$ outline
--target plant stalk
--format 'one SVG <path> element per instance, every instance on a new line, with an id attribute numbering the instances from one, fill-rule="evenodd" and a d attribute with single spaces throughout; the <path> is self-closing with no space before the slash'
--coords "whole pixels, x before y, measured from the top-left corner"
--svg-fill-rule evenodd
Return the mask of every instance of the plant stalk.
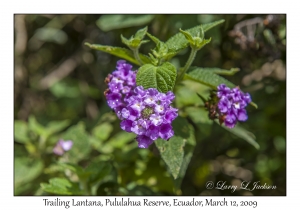
<path id="1" fill-rule="evenodd" d="M 181 81 L 183 78 L 185 73 L 190 67 L 195 57 L 198 50 L 196 47 L 191 46 L 191 52 L 187 62 L 186 63 L 184 67 L 179 70 L 177 78 L 177 83 L 181 82 Z"/>
<path id="2" fill-rule="evenodd" d="M 140 65 L 143 65 L 143 63 L 139 55 L 139 53 L 138 48 L 131 48 L 134 54 L 135 59 L 138 61 Z"/>
<path id="3" fill-rule="evenodd" d="M 84 191 L 86 192 L 84 193 L 88 196 L 92 195 L 90 188 L 87 183 L 87 180 L 83 179 L 85 180 L 80 180 L 82 186 Z"/>

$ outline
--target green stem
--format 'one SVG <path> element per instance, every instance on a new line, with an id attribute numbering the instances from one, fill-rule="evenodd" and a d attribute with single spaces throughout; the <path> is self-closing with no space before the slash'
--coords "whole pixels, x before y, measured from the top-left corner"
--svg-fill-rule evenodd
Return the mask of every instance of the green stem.
<path id="1" fill-rule="evenodd" d="M 46 138 L 44 136 L 40 136 L 39 143 L 39 150 L 40 152 L 44 152 L 46 142 Z"/>
<path id="2" fill-rule="evenodd" d="M 132 52 L 133 51 L 135 59 L 139 62 L 140 65 L 143 65 L 143 63 L 139 55 L 138 48 L 131 48 Z"/>
<path id="3" fill-rule="evenodd" d="M 179 70 L 177 78 L 177 83 L 179 83 L 183 78 L 185 73 L 190 67 L 195 57 L 198 50 L 198 49 L 195 48 L 197 47 L 192 47 L 191 45 L 191 52 L 187 62 L 186 63 L 184 67 Z"/>
<path id="4" fill-rule="evenodd" d="M 88 185 L 86 180 L 84 179 L 85 180 L 81 180 L 81 182 L 84 192 L 85 190 L 85 195 L 88 196 L 92 194 L 89 186 Z"/>

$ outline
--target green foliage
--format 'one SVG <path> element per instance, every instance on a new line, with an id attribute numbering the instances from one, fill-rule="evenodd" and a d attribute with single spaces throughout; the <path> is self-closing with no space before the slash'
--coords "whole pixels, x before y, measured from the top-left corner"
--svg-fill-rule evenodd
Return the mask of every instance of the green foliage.
<path id="1" fill-rule="evenodd" d="M 155 143 L 160 152 L 161 155 L 163 159 L 166 163 L 169 168 L 170 171 L 174 178 L 175 179 L 176 179 L 179 173 L 181 165 L 183 160 L 184 150 L 183 151 L 184 143 L 184 139 L 175 135 L 170 139 L 170 142 L 165 142 L 165 140 L 159 139 L 155 141 Z"/>
<path id="2" fill-rule="evenodd" d="M 143 40 L 143 39 L 147 32 L 148 28 L 146 26 L 145 28 L 138 30 L 134 36 L 135 37 L 131 37 L 129 40 L 124 37 L 121 34 L 121 39 L 123 43 L 127 45 L 130 49 L 136 49 L 140 48 L 141 45 L 146 43 L 150 41 L 148 40 Z"/>
<path id="3" fill-rule="evenodd" d="M 196 123 L 211 124 L 214 122 L 208 117 L 207 110 L 203 109 L 204 108 L 194 107 L 187 107 L 185 110 L 185 111 L 189 117 L 190 117 L 192 121 Z"/>
<path id="4" fill-rule="evenodd" d="M 41 125 L 41 124 L 37 122 L 36 118 L 34 116 L 30 116 L 28 121 L 29 129 L 35 133 L 45 138 L 47 138 L 49 134 L 49 133 L 45 128 L 45 127 Z"/>
<path id="5" fill-rule="evenodd" d="M 209 43 L 210 43 L 211 39 L 211 38 L 207 40 L 205 39 L 204 38 L 204 31 L 202 27 L 200 27 L 199 30 L 195 36 L 194 36 L 190 33 L 188 31 L 184 31 L 180 29 L 180 31 L 185 37 L 188 41 L 191 47 L 197 50 L 199 50 L 204 46 Z"/>
<path id="6" fill-rule="evenodd" d="M 189 87 L 185 86 L 181 86 L 180 88 L 177 88 L 176 93 L 176 97 L 175 99 L 176 105 L 178 108 L 182 108 L 192 106 L 197 106 L 204 103 L 201 102 L 201 100 L 198 96 L 197 98 L 197 93 Z M 192 84 L 187 84 L 190 85 Z"/>
<path id="7" fill-rule="evenodd" d="M 49 180 L 49 184 L 45 183 L 41 183 L 41 188 L 46 192 L 51 193 L 57 195 L 82 195 L 82 192 L 78 186 L 78 185 L 75 184 L 64 178 L 53 178 Z"/>
<path id="8" fill-rule="evenodd" d="M 213 72 L 212 72 L 209 70 L 201 68 L 195 67 L 191 67 L 187 72 L 185 76 L 186 79 L 190 79 L 192 80 L 208 86 L 214 89 L 217 89 L 217 86 L 221 84 L 224 84 L 231 88 L 233 88 L 237 86 L 235 85 L 224 78 L 219 76 Z"/>
<path id="9" fill-rule="evenodd" d="M 142 85 L 145 89 L 150 88 L 155 88 L 164 93 L 173 89 L 175 83 L 176 77 L 176 68 L 170 63 L 166 62 L 159 66 L 155 66 L 151 64 L 146 64 L 139 68 L 136 78 L 137 87 L 138 86 Z"/>
<path id="10" fill-rule="evenodd" d="M 222 75 L 226 75 L 231 76 L 240 71 L 240 69 L 238 68 L 232 68 L 229 70 L 217 68 L 203 68 L 200 67 L 196 68 L 200 70 L 198 71 L 207 71 L 211 72 L 215 74 Z"/>
<path id="11" fill-rule="evenodd" d="M 52 85 L 49 90 L 50 90 L 53 95 L 58 98 L 64 98 L 62 97 L 72 98 L 76 98 L 80 97 L 80 88 L 78 84 L 74 84 L 73 82 L 69 81 L 59 81 Z"/>
<path id="12" fill-rule="evenodd" d="M 276 136 L 274 139 L 274 145 L 277 150 L 277 151 L 282 152 L 284 152 L 286 148 L 286 142 L 284 138 L 280 136 Z"/>
<path id="13" fill-rule="evenodd" d="M 75 173 L 79 178 L 80 180 L 85 182 L 91 185 L 103 180 L 105 177 L 111 173 L 112 167 L 110 163 L 106 162 L 92 162 L 84 169 L 79 166 L 75 164 L 67 163 L 62 163 L 60 164 L 63 168 L 68 169 Z"/>
<path id="14" fill-rule="evenodd" d="M 110 163 L 106 162 L 93 162 L 95 163 L 91 163 L 86 169 L 86 171 L 90 173 L 90 175 L 88 178 L 88 182 L 91 186 L 92 185 L 101 181 L 110 174 L 112 170 L 112 166 Z"/>
<path id="15" fill-rule="evenodd" d="M 71 157 L 71 161 L 74 162 L 76 162 L 83 159 L 87 157 L 87 156 L 91 150 L 90 140 L 89 142 L 90 137 L 88 133 L 86 133 L 84 124 L 82 123 L 78 123 L 78 124 L 71 127 L 62 135 L 61 136 L 63 139 L 68 140 L 72 140 L 73 142 L 72 150 L 69 152 Z"/>
<path id="16" fill-rule="evenodd" d="M 150 22 L 154 17 L 154 15 L 102 15 L 97 21 L 96 23 L 99 28 L 104 31 L 109 31 L 115 29 L 125 28 L 129 27 L 138 26 L 144 25 Z"/>
<path id="17" fill-rule="evenodd" d="M 64 129 L 69 126 L 71 122 L 69 121 L 71 120 L 64 120 L 60 121 L 52 121 L 48 123 L 46 127 L 49 133 L 52 133 L 50 134 L 56 133 L 63 130 Z"/>
<path id="18" fill-rule="evenodd" d="M 136 136 L 132 133 L 122 132 L 118 133 L 116 135 L 112 136 L 110 140 L 110 144 L 112 147 L 121 149 L 125 147 L 128 142 L 132 141 L 135 137 Z"/>
<path id="19" fill-rule="evenodd" d="M 224 125 L 221 126 L 226 130 L 243 139 L 244 140 L 245 140 L 252 145 L 257 149 L 261 148 L 260 147 L 259 145 L 255 140 L 256 138 L 254 134 L 248 131 L 239 125 L 236 125 L 234 128 L 230 129 L 228 128 Z"/>
<path id="20" fill-rule="evenodd" d="M 28 135 L 28 127 L 26 122 L 20 120 L 16 120 L 15 122 L 14 120 L 14 128 L 15 132 L 14 133 L 14 137 L 15 141 L 19 142 L 20 143 L 26 143 L 30 141 L 30 139 Z"/>
<path id="21" fill-rule="evenodd" d="M 161 41 L 156 37 L 147 32 L 147 36 L 157 45 L 160 43 L 162 43 L 162 41 Z"/>
<path id="22" fill-rule="evenodd" d="M 104 123 L 102 124 L 101 124 L 95 127 L 92 132 L 94 135 L 94 136 L 103 141 L 104 140 L 106 140 L 109 136 L 113 129 L 112 125 L 108 123 Z"/>
<path id="23" fill-rule="evenodd" d="M 189 42 L 188 41 L 182 33 L 177 33 L 177 34 L 173 36 L 169 39 L 167 40 L 166 44 L 169 50 L 169 53 L 173 55 L 173 56 L 180 52 L 183 49 L 187 47 L 188 47 Z M 190 36 L 197 36 L 200 30 L 200 28 L 202 28 L 204 32 L 205 32 L 218 25 L 224 22 L 224 20 L 220 20 L 212 23 L 209 23 L 197 26 L 193 28 L 185 30 L 186 31 L 192 35 Z"/>
<path id="24" fill-rule="evenodd" d="M 160 65 L 163 61 L 167 61 L 172 57 L 169 57 L 173 55 L 168 53 L 168 48 L 166 44 L 158 39 L 158 38 L 154 36 L 149 33 L 147 33 L 148 36 L 156 45 L 155 49 L 151 50 L 152 52 L 153 53 L 149 53 L 151 60 L 151 62 L 155 65 Z"/>
<path id="25" fill-rule="evenodd" d="M 26 157 L 19 157 L 14 159 L 14 180 L 15 194 L 18 194 L 22 192 L 22 187 L 20 190 L 19 188 L 26 184 L 34 181 L 42 172 L 44 166 L 42 160 L 34 159 Z"/>
<path id="26" fill-rule="evenodd" d="M 136 64 L 137 65 L 141 65 L 136 59 L 134 56 L 133 52 L 130 51 L 130 50 L 118 47 L 106 46 L 97 44 L 93 44 L 85 43 L 85 45 L 86 45 L 92 49 L 98 50 L 114 55 L 127 60 L 132 63 Z M 150 63 L 150 58 L 147 57 L 147 56 L 140 53 L 138 54 L 143 62 L 144 63 Z"/>
<path id="27" fill-rule="evenodd" d="M 156 140 L 155 143 L 160 152 L 163 159 L 166 163 L 174 179 L 183 178 L 188 164 L 192 155 L 195 144 L 194 133 L 193 129 L 184 118 L 179 117 L 174 120 L 173 125 L 175 133 L 173 137 L 167 141 L 160 139 Z"/>

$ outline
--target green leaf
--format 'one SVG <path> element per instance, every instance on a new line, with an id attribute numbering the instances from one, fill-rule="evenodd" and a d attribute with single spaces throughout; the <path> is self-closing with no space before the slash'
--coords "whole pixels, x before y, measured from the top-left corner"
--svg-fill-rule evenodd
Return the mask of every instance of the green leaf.
<path id="1" fill-rule="evenodd" d="M 22 144 L 29 142 L 30 140 L 30 138 L 28 136 L 28 126 L 26 122 L 19 120 L 15 120 L 14 123 L 14 140 L 19 143 L 24 143 Z"/>
<path id="2" fill-rule="evenodd" d="M 65 79 L 54 83 L 49 89 L 52 94 L 56 97 L 59 98 L 64 98 L 62 97 L 69 98 L 76 98 L 80 97 L 81 92 L 79 84 L 77 81 L 74 81 L 69 79 Z"/>
<path id="3" fill-rule="evenodd" d="M 217 86 L 221 84 L 224 84 L 231 88 L 233 88 L 237 86 L 235 85 L 224 78 L 213 73 L 212 71 L 203 69 L 204 68 L 192 67 L 187 71 L 184 78 L 187 79 L 189 79 L 200 83 L 208 86 L 214 89 L 217 89 Z"/>
<path id="4" fill-rule="evenodd" d="M 75 164 L 69 163 L 59 163 L 59 164 L 62 168 L 63 169 L 68 169 L 73 172 L 80 176 L 84 171 L 85 170 L 81 169 L 83 168 Z"/>
<path id="5" fill-rule="evenodd" d="M 69 163 L 59 163 L 60 167 L 61 166 L 60 170 L 64 172 L 65 172 L 65 169 L 68 169 L 73 172 L 78 176 L 80 180 L 86 180 L 91 174 L 91 172 L 88 172 L 86 171 L 81 167 L 75 164 Z"/>
<path id="6" fill-rule="evenodd" d="M 133 140 L 136 136 L 135 134 L 131 133 L 124 132 L 120 132 L 118 133 L 112 137 L 111 137 L 107 143 L 108 144 L 114 148 L 121 148 L 119 149 L 123 148 L 124 150 L 125 145 L 129 142 Z"/>
<path id="7" fill-rule="evenodd" d="M 256 138 L 254 134 L 248 131 L 239 125 L 238 124 L 233 128 L 231 129 L 227 127 L 224 124 L 220 126 L 222 127 L 226 130 L 241 138 L 245 140 L 252 145 L 257 149 L 261 148 L 260 147 L 256 140 L 255 141 Z M 220 125 L 218 121 L 216 120 L 215 122 Z"/>
<path id="8" fill-rule="evenodd" d="M 168 47 L 169 51 L 169 54 L 175 55 L 181 50 L 187 47 L 188 47 L 189 43 L 188 41 L 182 33 L 177 33 L 177 34 L 171 37 L 166 43 Z M 204 32 L 205 32 L 214 27 L 224 22 L 225 20 L 222 19 L 214 22 L 201 25 L 195 27 L 190 29 L 186 30 L 185 31 L 190 33 L 192 36 L 196 36 L 202 26 Z"/>
<path id="9" fill-rule="evenodd" d="M 185 142 L 183 141 L 185 140 L 180 137 L 174 136 L 169 140 L 170 142 L 160 139 L 156 140 L 155 143 L 160 152 L 161 155 L 163 159 L 167 165 L 171 173 L 175 180 L 177 178 L 182 164 L 184 153 L 184 147 L 183 149 Z"/>
<path id="10" fill-rule="evenodd" d="M 177 52 L 171 52 L 168 48 L 167 44 L 161 41 L 156 37 L 148 33 L 147 32 L 147 36 L 156 44 L 155 50 L 152 50 L 152 52 L 155 56 L 155 57 L 160 59 L 162 58 L 166 61 L 170 60 L 173 56 L 177 54 Z M 155 60 L 157 59 L 152 58 L 154 64 L 158 63 L 159 62 Z M 152 57 L 151 53 L 150 56 L 151 57 Z"/>
<path id="11" fill-rule="evenodd" d="M 220 75 L 233 75 L 238 72 L 241 70 L 238 68 L 232 68 L 229 70 L 222 69 L 218 68 L 202 68 L 198 67 L 198 69 L 200 69 L 213 72 L 214 73 Z"/>
<path id="12" fill-rule="evenodd" d="M 35 179 L 42 173 L 43 167 L 43 163 L 41 159 L 36 159 L 36 160 L 26 157 L 22 157 L 18 158 L 15 158 L 14 163 L 14 178 L 15 188 L 17 188 L 20 186 L 33 181 Z"/>
<path id="13" fill-rule="evenodd" d="M 138 30 L 134 36 L 129 39 L 126 38 L 121 35 L 121 39 L 124 44 L 128 46 L 131 50 L 138 49 L 139 49 L 141 45 L 146 43 L 150 41 L 148 40 L 143 40 L 143 39 L 147 32 L 148 28 L 147 25 L 145 28 Z"/>
<path id="14" fill-rule="evenodd" d="M 71 140 L 73 141 L 73 145 L 70 151 L 68 151 L 68 152 L 70 156 L 70 160 L 75 161 L 75 162 L 81 160 L 85 158 L 87 158 L 87 154 L 89 153 L 91 149 L 90 140 L 90 136 L 86 133 L 84 124 L 80 122 L 76 125 L 69 128 L 66 132 L 62 134 L 62 138 L 65 140 Z"/>
<path id="15" fill-rule="evenodd" d="M 135 39 L 142 40 L 146 34 L 148 29 L 147 25 L 146 27 L 143 28 L 137 31 L 134 37 Z"/>
<path id="16" fill-rule="evenodd" d="M 139 68 L 136 78 L 137 87 L 138 86 L 142 86 L 146 89 L 151 88 L 155 88 L 164 93 L 173 89 L 175 82 L 177 74 L 176 73 L 176 68 L 171 64 L 172 63 L 166 62 L 159 66 L 155 66 L 151 64 L 146 64 Z"/>
<path id="17" fill-rule="evenodd" d="M 53 178 L 49 180 L 49 184 L 45 183 L 41 183 L 41 187 L 43 191 L 57 195 L 82 195 L 82 191 L 79 188 L 77 184 L 72 183 L 66 179 L 64 178 Z"/>
<path id="18" fill-rule="evenodd" d="M 197 96 L 196 92 L 189 87 L 183 86 L 176 90 L 176 98 L 175 96 L 176 106 L 178 108 L 182 108 L 186 106 L 191 106 L 200 105 L 201 103 L 201 101 Z"/>
<path id="19" fill-rule="evenodd" d="M 61 121 L 52 121 L 47 124 L 46 128 L 48 132 L 48 133 L 53 134 L 63 130 L 64 129 L 68 126 L 69 126 L 71 122 L 69 121 L 71 120 L 65 120 Z"/>
<path id="20" fill-rule="evenodd" d="M 210 119 L 209 119 L 207 110 L 203 109 L 205 108 L 193 107 L 187 107 L 186 106 L 185 111 L 187 114 L 191 119 L 194 123 L 213 124 L 212 123 L 214 122 Z"/>
<path id="21" fill-rule="evenodd" d="M 121 39 L 122 43 L 126 45 L 127 46 L 131 45 L 130 44 L 130 40 L 126 38 L 121 34 Z"/>
<path id="22" fill-rule="evenodd" d="M 156 16 L 154 15 L 121 15 L 117 14 L 119 15 L 103 15 L 98 19 L 96 23 L 99 28 L 104 31 L 109 31 L 114 29 L 118 29 L 136 26 L 139 26 L 147 24 L 152 21 L 152 19 Z"/>
<path id="23" fill-rule="evenodd" d="M 106 162 L 92 162 L 84 169 L 81 167 L 75 164 L 67 163 L 60 163 L 60 166 L 64 167 L 62 168 L 64 169 L 68 169 L 77 174 L 78 177 L 82 180 L 88 180 L 89 183 L 92 184 L 102 180 L 105 177 L 109 174 L 110 174 L 112 167 L 110 163 Z"/>
<path id="24" fill-rule="evenodd" d="M 154 36 L 147 32 L 147 35 L 156 45 L 161 42 L 158 38 Z"/>
<path id="25" fill-rule="evenodd" d="M 214 121 L 209 118 L 207 110 L 203 107 L 186 107 L 184 110 L 184 111 L 188 116 L 191 121 L 193 121 L 195 128 L 199 131 L 195 134 L 196 138 L 196 139 L 201 140 L 210 136 L 211 134 L 212 126 L 213 122 Z"/>
<path id="26" fill-rule="evenodd" d="M 90 175 L 88 179 L 88 181 L 90 184 L 94 184 L 98 182 L 103 180 L 104 178 L 110 174 L 112 169 L 112 165 L 110 163 L 106 162 L 94 162 L 92 163 L 84 170 L 90 173 Z"/>
<path id="27" fill-rule="evenodd" d="M 237 86 L 230 82 L 226 79 L 214 73 L 214 71 L 210 71 L 210 69 L 195 67 L 191 67 L 187 72 L 184 77 L 184 79 L 187 79 L 195 81 L 210 87 L 216 90 L 218 85 L 223 84 L 231 88 L 233 88 Z M 253 102 L 249 103 L 256 108 L 257 108 L 257 105 Z"/>
<path id="28" fill-rule="evenodd" d="M 175 133 L 173 137 L 168 141 L 160 139 L 156 140 L 155 143 L 163 159 L 168 167 L 170 172 L 174 178 L 179 180 L 174 181 L 178 189 L 184 176 L 192 155 L 194 148 L 195 144 L 194 131 L 191 125 L 187 121 L 187 120 L 181 117 L 177 117 L 173 123 L 173 129 Z"/>
<path id="29" fill-rule="evenodd" d="M 205 39 L 204 38 L 204 32 L 202 27 L 200 27 L 198 32 L 197 32 L 195 36 L 194 36 L 187 31 L 182 31 L 184 30 L 179 29 L 180 31 L 185 37 L 189 43 L 189 44 L 193 49 L 198 51 L 199 50 L 207 44 L 210 43 L 211 39 L 211 38 L 207 40 Z"/>
<path id="30" fill-rule="evenodd" d="M 184 148 L 184 155 L 183 159 L 178 176 L 178 177 L 174 182 L 175 189 L 181 189 L 181 184 L 184 177 L 189 164 L 192 157 L 196 142 L 195 140 L 194 133 L 192 137 L 191 137 L 189 142 L 186 142 L 186 144 Z"/>
<path id="31" fill-rule="evenodd" d="M 188 32 L 181 29 L 179 29 L 180 33 L 182 33 L 185 37 L 189 43 L 192 43 L 194 40 L 191 34 Z M 200 27 L 199 29 L 201 29 Z"/>
<path id="32" fill-rule="evenodd" d="M 105 52 L 119 57 L 125 59 L 130 62 L 137 65 L 140 65 L 138 61 L 136 60 L 132 51 L 124 48 L 108 46 L 98 44 L 94 44 L 86 43 L 84 44 L 92 49 L 93 49 Z M 147 56 L 140 53 L 139 54 L 139 55 L 144 64 L 145 63 L 151 63 L 150 58 Z"/>
<path id="33" fill-rule="evenodd" d="M 162 61 L 164 61 L 169 60 L 168 49 L 167 45 L 163 42 L 161 41 L 156 37 L 148 33 L 147 34 L 147 35 L 156 45 L 155 49 L 150 51 L 152 51 L 152 53 L 149 53 L 149 55 L 152 61 L 152 63 L 156 65 Z"/>
<path id="34" fill-rule="evenodd" d="M 37 122 L 36 118 L 33 115 L 29 117 L 28 121 L 29 129 L 35 133 L 45 138 L 47 138 L 49 134 L 48 133 L 44 126 L 43 126 Z"/>
<path id="35" fill-rule="evenodd" d="M 93 135 L 97 137 L 98 138 L 103 141 L 107 139 L 112 131 L 113 129 L 112 125 L 109 123 L 104 123 L 102 124 L 101 124 L 95 127 L 92 131 Z"/>

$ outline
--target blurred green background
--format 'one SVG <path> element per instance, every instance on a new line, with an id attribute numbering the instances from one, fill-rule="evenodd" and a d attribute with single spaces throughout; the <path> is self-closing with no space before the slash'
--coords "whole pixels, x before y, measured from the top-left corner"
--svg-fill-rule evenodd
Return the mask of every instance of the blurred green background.
<path id="1" fill-rule="evenodd" d="M 14 158 L 14 195 L 47 195 L 52 194 L 41 189 L 40 183 L 48 183 L 48 180 L 55 177 L 67 180 L 83 195 L 286 195 L 286 15 L 249 15 L 245 14 L 233 15 L 114 15 L 28 15 L 14 15 L 14 60 L 15 64 L 14 77 Z M 133 134 L 122 131 L 119 127 L 119 121 L 110 110 L 106 103 L 103 93 L 106 88 L 104 80 L 108 73 L 114 70 L 118 58 L 100 51 L 94 51 L 83 45 L 86 42 L 114 46 L 125 47 L 120 38 L 121 34 L 128 38 L 141 28 L 147 25 L 150 33 L 164 41 L 177 32 L 179 28 L 187 29 L 203 23 L 210 22 L 224 18 L 226 22 L 205 33 L 206 38 L 212 37 L 212 42 L 199 51 L 193 65 L 204 67 L 216 67 L 225 69 L 240 68 L 240 72 L 226 79 L 240 86 L 245 92 L 249 92 L 259 108 L 248 107 L 249 120 L 242 125 L 256 135 L 256 139 L 260 146 L 259 150 L 211 122 L 206 122 L 202 119 L 205 112 L 186 117 L 194 125 L 197 142 L 194 153 L 181 186 L 176 188 L 171 177 L 159 155 L 157 148 L 153 146 L 146 150 L 138 149 Z M 226 181 L 226 185 L 239 185 L 244 180 L 277 186 L 275 190 L 256 190 L 252 191 L 238 190 L 233 193 L 229 190 L 207 190 L 204 185 L 208 181 Z M 177 96 L 176 102 L 178 106 L 192 111 L 196 102 L 192 91 L 183 89 Z M 74 147 L 62 157 L 55 156 L 51 150 L 60 138 L 74 141 Z M 189 50 L 185 50 L 170 61 L 176 66 L 183 66 L 189 55 Z M 141 47 L 140 52 L 148 54 L 155 45 L 151 41 Z M 86 170 L 90 186 L 86 187 L 82 181 L 86 175 L 78 175 L 78 170 Z M 190 83 L 191 89 L 200 87 Z M 74 163 L 72 167 L 65 163 Z M 82 169 L 74 169 L 74 165 Z"/>

